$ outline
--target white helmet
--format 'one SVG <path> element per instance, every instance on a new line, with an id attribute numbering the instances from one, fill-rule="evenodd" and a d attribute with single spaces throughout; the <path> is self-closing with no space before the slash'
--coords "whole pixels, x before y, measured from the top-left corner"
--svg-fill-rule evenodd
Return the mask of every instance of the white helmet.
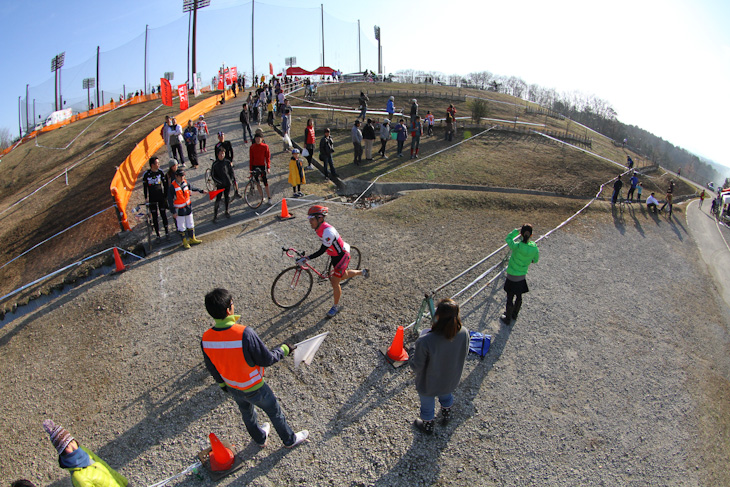
<path id="1" fill-rule="evenodd" d="M 394 96 L 390 96 L 389 99 L 390 101 L 394 101 Z"/>

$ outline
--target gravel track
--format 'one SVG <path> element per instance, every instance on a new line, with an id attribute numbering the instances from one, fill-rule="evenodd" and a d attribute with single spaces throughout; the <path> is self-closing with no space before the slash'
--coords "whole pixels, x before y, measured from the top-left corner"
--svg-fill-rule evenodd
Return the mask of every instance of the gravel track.
<path id="1" fill-rule="evenodd" d="M 26 477 L 42 485 L 71 485 L 67 473 L 61 470 L 40 422 L 49 416 L 138 485 L 150 485 L 191 465 L 212 431 L 235 445 L 244 459 L 244 469 L 221 481 L 221 485 L 506 485 L 710 485 L 728 485 L 727 473 L 712 471 L 707 465 L 723 463 L 707 445 L 714 430 L 704 414 L 710 378 L 730 378 L 727 306 L 721 301 L 679 211 L 671 223 L 637 210 L 615 219 L 607 211 L 595 210 L 540 243 L 541 261 L 530 269 L 530 288 L 519 321 L 510 329 L 497 322 L 505 297 L 500 282 L 461 310 L 466 327 L 493 334 L 493 346 L 484 361 L 470 355 L 456 396 L 455 419 L 428 438 L 409 425 L 419 412 L 411 370 L 387 366 L 378 350 L 391 342 L 397 325 L 412 322 L 424 291 L 435 287 L 501 245 L 503 236 L 518 223 L 488 209 L 458 212 L 426 220 L 396 218 L 391 205 L 406 205 L 409 195 L 374 210 L 362 211 L 333 205 L 330 219 L 347 241 L 359 247 L 374 277 L 354 279 L 344 287 L 342 313 L 330 321 L 322 319 L 332 303 L 329 284 L 317 285 L 301 307 L 286 312 L 272 304 L 268 291 L 274 276 L 290 263 L 278 249 L 285 244 L 312 251 L 318 246 L 301 208 L 289 208 L 297 218 L 282 223 L 268 216 L 203 236 L 204 245 L 155 256 L 119 275 L 92 280 L 36 312 L 0 328 L 0 394 L 11 401 L 0 419 L 0 482 Z M 219 391 L 203 366 L 198 337 L 212 324 L 203 307 L 203 294 L 217 285 L 231 289 L 243 322 L 254 326 L 269 347 L 330 331 L 313 364 L 295 372 L 291 358 L 267 369 L 267 377 L 293 429 L 310 429 L 311 442 L 289 451 L 275 435 L 263 451 L 250 442 L 234 402 Z M 561 220 L 548 212 L 532 215 L 540 235 Z M 214 485 L 209 479 L 188 475 L 172 485 Z"/>

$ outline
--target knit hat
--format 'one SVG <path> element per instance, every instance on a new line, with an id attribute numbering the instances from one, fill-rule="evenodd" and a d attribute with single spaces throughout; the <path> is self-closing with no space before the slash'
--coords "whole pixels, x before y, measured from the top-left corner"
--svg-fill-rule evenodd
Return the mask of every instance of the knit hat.
<path id="1" fill-rule="evenodd" d="M 49 435 L 52 443 L 59 455 L 63 454 L 66 448 L 70 442 L 75 440 L 66 429 L 56 424 L 51 419 L 46 419 L 43 423 L 43 427 Z"/>
<path id="2" fill-rule="evenodd" d="M 169 162 L 169 167 L 171 168 L 177 165 L 178 165 L 178 161 L 175 159 L 170 159 Z"/>

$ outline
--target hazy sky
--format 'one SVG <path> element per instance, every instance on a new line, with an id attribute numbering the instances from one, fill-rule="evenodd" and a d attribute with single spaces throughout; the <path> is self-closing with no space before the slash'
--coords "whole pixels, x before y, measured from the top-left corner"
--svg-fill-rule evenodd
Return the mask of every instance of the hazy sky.
<path id="1" fill-rule="evenodd" d="M 622 122 L 636 125 L 694 153 L 730 167 L 730 155 L 724 146 L 730 112 L 730 28 L 730 2 L 717 0 L 618 0 L 606 2 L 524 0 L 520 2 L 422 0 L 418 2 L 305 0 L 264 0 L 255 2 L 255 69 L 268 71 L 269 61 L 279 70 L 285 56 L 296 56 L 300 66 L 314 70 L 321 60 L 320 3 L 325 5 L 325 63 L 349 73 L 358 69 L 357 20 L 361 23 L 362 68 L 378 69 L 373 26 L 382 26 L 383 63 L 387 73 L 407 68 L 456 74 L 485 70 L 502 75 L 513 75 L 548 88 L 592 94 L 611 102 Z M 0 29 L 5 47 L 0 63 L 0 124 L 18 133 L 18 96 L 25 98 L 26 83 L 35 88 L 29 98 L 54 97 L 50 58 L 65 50 L 66 62 L 62 75 L 65 98 L 80 100 L 81 77 L 94 77 L 96 45 L 101 47 L 103 59 L 143 58 L 145 24 L 150 26 L 149 80 L 159 79 L 162 70 L 175 70 L 175 83 L 186 81 L 188 17 L 182 13 L 182 0 L 150 0 L 116 4 L 87 0 L 10 2 L 0 1 Z M 211 0 L 211 6 L 199 11 L 198 66 L 206 83 L 222 62 L 251 72 L 251 1 Z M 100 86 L 109 91 L 143 86 L 143 61 L 130 59 L 113 63 L 124 71 L 106 75 Z"/>

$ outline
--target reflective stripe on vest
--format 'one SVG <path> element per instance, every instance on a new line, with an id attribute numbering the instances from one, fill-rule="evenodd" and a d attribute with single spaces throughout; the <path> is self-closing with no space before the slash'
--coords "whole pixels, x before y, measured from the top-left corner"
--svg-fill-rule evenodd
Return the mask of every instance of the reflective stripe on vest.
<path id="1" fill-rule="evenodd" d="M 264 374 L 264 368 L 259 366 L 252 367 L 248 365 L 243 354 L 242 341 L 243 333 L 246 327 L 239 324 L 235 324 L 229 328 L 222 330 L 209 329 L 204 333 L 202 341 L 203 349 L 212 362 L 227 385 L 236 389 L 245 390 L 249 389 L 262 381 Z"/>
<path id="2" fill-rule="evenodd" d="M 185 182 L 182 188 L 176 181 L 172 181 L 172 186 L 175 191 L 175 196 L 173 204 L 175 208 L 182 208 L 187 206 L 191 204 L 190 194 L 189 187 Z"/>

